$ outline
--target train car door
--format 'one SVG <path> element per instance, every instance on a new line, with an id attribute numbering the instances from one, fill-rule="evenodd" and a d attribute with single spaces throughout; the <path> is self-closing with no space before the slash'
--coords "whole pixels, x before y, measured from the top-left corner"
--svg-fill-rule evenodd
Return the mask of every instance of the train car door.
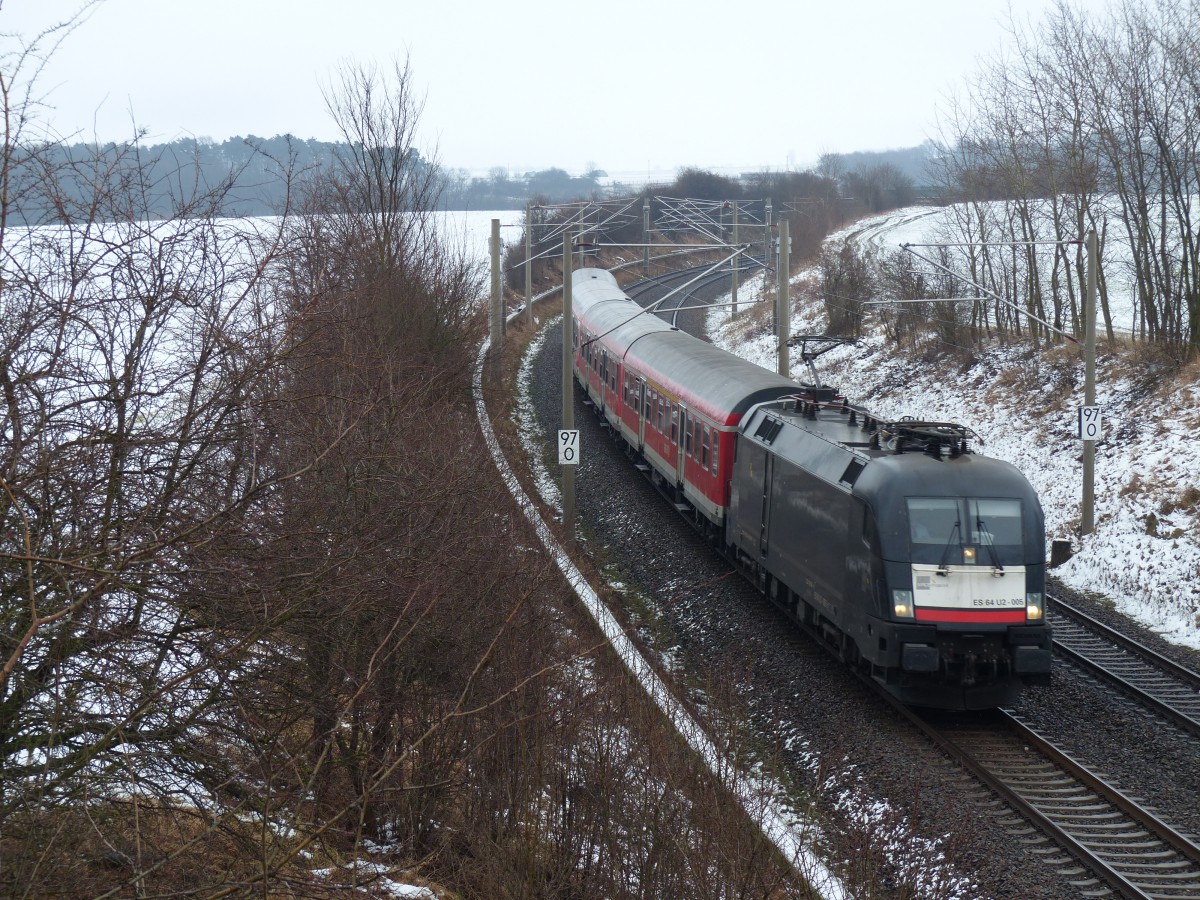
<path id="1" fill-rule="evenodd" d="M 639 376 L 636 394 L 637 400 L 638 416 L 637 439 L 637 450 L 641 451 L 645 443 L 645 430 L 648 417 L 647 398 L 647 383 Z"/>
<path id="2" fill-rule="evenodd" d="M 763 473 L 762 498 L 759 547 L 761 556 L 766 556 L 769 545 L 769 527 L 771 507 L 772 486 L 774 465 L 774 455 L 768 451 L 765 455 L 765 463 Z"/>
<path id="3" fill-rule="evenodd" d="M 671 423 L 671 440 L 674 447 L 676 467 L 676 484 L 681 486 L 684 482 L 685 474 L 684 431 L 689 421 L 688 408 L 681 402 L 673 404 Z"/>
<path id="4" fill-rule="evenodd" d="M 599 382 L 597 394 L 595 399 L 601 414 L 603 416 L 606 410 L 606 396 L 608 388 L 609 368 L 609 358 L 607 349 L 602 348 L 600 354 L 599 368 L 598 370 Z"/>

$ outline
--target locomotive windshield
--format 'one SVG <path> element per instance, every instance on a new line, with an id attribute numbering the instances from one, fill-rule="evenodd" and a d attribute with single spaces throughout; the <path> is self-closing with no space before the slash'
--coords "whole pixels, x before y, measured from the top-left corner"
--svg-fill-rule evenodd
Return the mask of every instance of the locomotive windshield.
<path id="1" fill-rule="evenodd" d="M 1020 564 L 1023 535 L 1021 501 L 1014 499 L 969 498 L 944 498 L 907 498 L 907 506 L 913 562 L 953 565 L 970 564 L 989 565 Z"/>

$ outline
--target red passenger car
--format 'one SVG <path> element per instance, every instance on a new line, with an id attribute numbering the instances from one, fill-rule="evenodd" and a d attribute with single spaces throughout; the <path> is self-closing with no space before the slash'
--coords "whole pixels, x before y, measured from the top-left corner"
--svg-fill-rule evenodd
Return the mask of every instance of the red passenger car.
<path id="1" fill-rule="evenodd" d="M 700 523 L 718 534 L 722 530 L 730 498 L 729 486 L 737 427 L 743 416 L 758 403 L 794 394 L 798 388 L 793 381 L 753 365 L 681 332 L 642 308 L 623 293 L 612 274 L 602 269 L 583 269 L 573 272 L 573 339 L 575 376 L 607 420 L 633 450 L 651 467 L 657 482 L 671 493 L 677 503 L 689 505 Z"/>

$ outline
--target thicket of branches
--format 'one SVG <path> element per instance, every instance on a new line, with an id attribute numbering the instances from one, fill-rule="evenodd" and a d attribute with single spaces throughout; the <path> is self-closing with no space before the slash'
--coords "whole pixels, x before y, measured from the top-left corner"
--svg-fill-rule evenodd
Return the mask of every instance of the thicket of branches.
<path id="1" fill-rule="evenodd" d="M 1157 342 L 1183 358 L 1200 349 L 1200 239 L 1195 220 L 1195 198 L 1200 190 L 1200 122 L 1194 104 L 1200 85 L 1200 3 L 1124 0 L 1102 16 L 1084 12 L 1064 0 L 1035 28 L 1014 29 L 1011 53 L 990 63 L 947 115 L 939 176 L 948 199 L 960 201 L 955 222 L 943 238 L 971 245 L 952 254 L 953 267 L 1016 305 L 1068 332 L 1080 334 L 1083 310 L 1084 261 L 1076 244 L 1032 246 L 1024 243 L 1078 239 L 1093 228 L 1100 237 L 1104 262 L 1100 287 L 1100 319 L 1110 338 L 1118 328 Z M 989 300 L 970 314 L 978 333 L 1021 334 L 1028 327 L 1035 341 L 1050 334 L 1012 309 Z M 1134 320 L 1115 322 L 1108 303 L 1108 283 L 1127 280 L 1134 297 Z"/>

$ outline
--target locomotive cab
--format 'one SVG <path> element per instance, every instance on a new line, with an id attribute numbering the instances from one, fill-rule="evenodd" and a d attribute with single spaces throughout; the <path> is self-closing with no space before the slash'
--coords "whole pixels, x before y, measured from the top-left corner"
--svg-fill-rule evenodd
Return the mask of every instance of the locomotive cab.
<path id="1" fill-rule="evenodd" d="M 1036 495 L 1018 470 L 1001 461 L 967 454 L 952 460 L 915 456 L 875 459 L 855 489 L 872 508 L 878 533 L 873 544 L 877 615 L 868 618 L 869 649 L 865 652 L 878 674 L 908 702 L 940 706 L 955 702 L 968 708 L 993 706 L 1008 701 L 1022 684 L 1046 682 L 1050 671 L 1050 634 L 1045 622 L 1044 519 Z"/>
<path id="2" fill-rule="evenodd" d="M 992 707 L 1010 702 L 1023 685 L 1048 681 L 1052 644 L 1045 620 L 1044 518 L 1037 495 L 1022 474 L 1008 463 L 970 452 L 968 441 L 974 433 L 956 424 L 915 421 L 881 422 L 836 394 L 809 387 L 797 396 L 758 405 L 741 422 L 732 473 L 726 536 L 727 554 L 760 584 L 769 598 L 908 704 L 956 709 Z"/>

